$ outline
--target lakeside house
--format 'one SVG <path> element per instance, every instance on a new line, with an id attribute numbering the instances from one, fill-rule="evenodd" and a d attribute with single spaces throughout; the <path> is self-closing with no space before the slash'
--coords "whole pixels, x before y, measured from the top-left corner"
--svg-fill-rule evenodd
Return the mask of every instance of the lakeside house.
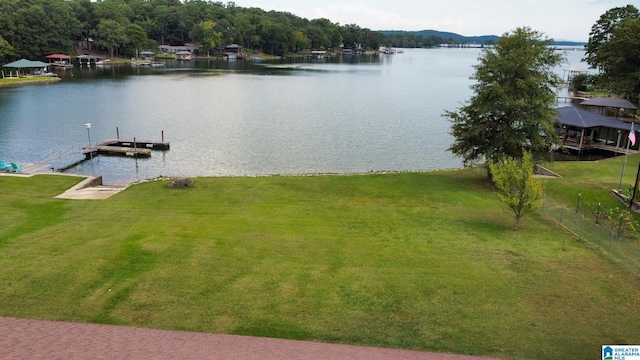
<path id="1" fill-rule="evenodd" d="M 232 44 L 225 46 L 225 47 L 222 52 L 223 57 L 228 60 L 242 59 L 243 57 L 242 48 L 243 47 L 237 44 Z"/>
<path id="2" fill-rule="evenodd" d="M 189 44 L 181 46 L 161 45 L 158 46 L 158 50 L 162 53 L 167 54 L 175 54 L 179 52 L 186 52 L 193 53 L 195 50 L 195 46 L 190 44 Z"/>

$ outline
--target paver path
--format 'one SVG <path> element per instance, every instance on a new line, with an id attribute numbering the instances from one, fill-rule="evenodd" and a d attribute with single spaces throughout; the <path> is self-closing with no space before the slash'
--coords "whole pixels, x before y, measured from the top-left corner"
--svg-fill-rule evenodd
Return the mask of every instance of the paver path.
<path id="1" fill-rule="evenodd" d="M 210 334 L 182 331 L 171 331 L 108 325 L 35 320 L 0 317 L 0 359 L 5 360 L 19 359 L 65 359 L 132 359 L 228 359 L 232 360 L 273 359 L 350 359 L 463 360 L 489 360 L 489 358 L 399 350 L 276 339 L 240 336 Z"/>

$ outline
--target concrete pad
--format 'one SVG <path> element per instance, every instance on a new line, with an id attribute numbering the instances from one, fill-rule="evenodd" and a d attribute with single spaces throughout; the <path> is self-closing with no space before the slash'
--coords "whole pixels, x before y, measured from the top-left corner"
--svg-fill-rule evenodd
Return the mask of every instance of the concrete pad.
<path id="1" fill-rule="evenodd" d="M 118 193 L 127 187 L 115 186 L 106 186 L 102 185 L 100 186 L 90 187 L 79 189 L 70 189 L 59 195 L 54 198 L 61 199 L 86 200 L 99 200 L 108 198 Z"/>
<path id="2" fill-rule="evenodd" d="M 127 188 L 124 186 L 112 186 L 102 185 L 102 176 L 89 176 L 87 178 L 68 190 L 53 198 L 62 199 L 87 200 L 99 200 L 108 198 Z"/>
<path id="3" fill-rule="evenodd" d="M 0 176 L 29 177 L 40 175 L 49 175 L 72 176 L 84 178 L 85 179 L 60 195 L 53 197 L 59 199 L 90 200 L 97 200 L 106 199 L 114 195 L 127 188 L 129 186 L 103 185 L 101 176 L 86 176 L 82 175 L 53 172 L 53 168 L 49 165 L 43 164 L 22 164 L 23 168 L 20 172 L 14 173 L 4 172 L 0 172 Z"/>

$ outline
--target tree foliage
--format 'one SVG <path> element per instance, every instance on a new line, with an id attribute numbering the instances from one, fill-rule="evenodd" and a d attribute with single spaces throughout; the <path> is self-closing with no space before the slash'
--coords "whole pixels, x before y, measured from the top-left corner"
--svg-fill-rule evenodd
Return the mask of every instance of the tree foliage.
<path id="1" fill-rule="evenodd" d="M 596 83 L 599 76 L 595 75 L 584 74 L 580 74 L 573 77 L 570 82 L 569 87 L 569 91 L 583 91 L 581 92 L 587 91 L 593 88 Z"/>
<path id="2" fill-rule="evenodd" d="M 639 103 L 640 87 L 640 18 L 636 19 L 629 19 L 622 22 L 613 30 L 611 38 L 601 46 L 598 52 L 600 61 L 602 62 L 601 73 L 599 77 L 600 85 L 616 93 L 620 94 L 625 98 L 637 104 Z"/>
<path id="3" fill-rule="evenodd" d="M 126 57 L 132 56 L 144 46 L 152 43 L 172 45 L 181 45 L 194 42 L 204 52 L 215 46 L 235 44 L 277 55 L 309 49 L 337 49 L 343 45 L 347 47 L 360 46 L 366 49 L 376 49 L 387 42 L 381 33 L 352 24 L 343 26 L 325 19 L 308 20 L 287 12 L 267 11 L 257 8 L 242 8 L 231 2 L 226 3 L 201 0 L 108 0 L 95 1 L 87 0 L 0 0 L 0 36 L 5 40 L 0 44 L 4 61 L 12 61 L 20 57 L 44 60 L 44 56 L 54 53 L 73 54 L 76 47 L 95 45 L 95 49 Z M 216 24 L 212 30 L 206 24 Z"/>
<path id="4" fill-rule="evenodd" d="M 56 52 L 71 53 L 73 49 L 73 41 L 81 33 L 81 25 L 71 4 L 61 0 L 40 0 L 26 1 L 6 0 L 0 2 L 0 34 L 11 47 L 15 54 L 15 58 L 24 57 L 43 58 L 47 55 Z"/>
<path id="5" fill-rule="evenodd" d="M 479 64 L 475 66 L 475 74 L 471 77 L 476 82 L 470 87 L 475 93 L 466 104 L 454 111 L 447 111 L 443 114 L 452 122 L 451 133 L 455 140 L 449 149 L 454 155 L 462 157 L 467 162 L 482 160 L 494 162 L 505 156 L 519 158 L 523 156 L 525 150 L 531 152 L 535 160 L 548 158 L 552 145 L 557 144 L 559 140 L 554 128 L 555 120 L 556 96 L 555 89 L 561 84 L 561 80 L 552 70 L 564 60 L 550 45 L 552 40 L 544 38 L 540 32 L 524 27 L 505 34 L 496 43 L 494 48 L 485 48 L 479 58 Z"/>
<path id="6" fill-rule="evenodd" d="M 588 44 L 586 46 L 586 60 L 590 65 L 600 68 L 599 85 L 609 90 L 622 95 L 632 102 L 638 103 L 640 92 L 640 11 L 631 4 L 625 7 L 613 8 L 602 15 L 598 21 L 593 25 Z"/>
<path id="7" fill-rule="evenodd" d="M 14 58 L 15 54 L 15 50 L 1 35 L 0 38 L 0 62 L 8 62 L 8 59 Z"/>
<path id="8" fill-rule="evenodd" d="M 528 152 L 524 152 L 521 159 L 506 157 L 489 163 L 490 170 L 493 176 L 493 180 L 497 188 L 499 199 L 508 206 L 514 216 L 515 222 L 515 230 L 519 230 L 520 219 L 528 213 L 537 209 L 542 205 L 544 189 L 544 185 L 542 181 L 534 177 L 534 164 L 532 159 L 532 155 Z"/>
<path id="9" fill-rule="evenodd" d="M 631 19 L 640 17 L 640 12 L 632 5 L 628 5 L 626 6 L 613 8 L 604 13 L 592 27 L 589 36 L 588 44 L 585 47 L 585 61 L 590 65 L 595 68 L 602 66 L 603 62 L 598 53 L 601 46 L 609 41 L 615 28 L 622 22 L 627 19 Z"/>
<path id="10" fill-rule="evenodd" d="M 198 48 L 200 52 L 205 53 L 209 56 L 210 50 L 221 44 L 222 34 L 216 30 L 216 23 L 210 20 L 206 20 L 196 24 L 194 24 L 192 29 L 189 34 L 190 38 L 194 41 Z"/>

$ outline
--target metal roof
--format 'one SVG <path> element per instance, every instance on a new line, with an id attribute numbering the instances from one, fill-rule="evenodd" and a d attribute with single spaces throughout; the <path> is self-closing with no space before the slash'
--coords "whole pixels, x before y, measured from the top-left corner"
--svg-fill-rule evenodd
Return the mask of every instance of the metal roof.
<path id="1" fill-rule="evenodd" d="M 40 61 L 33 61 L 25 59 L 21 59 L 16 61 L 3 65 L 3 67 L 12 68 L 42 68 L 51 65 Z"/>
<path id="2" fill-rule="evenodd" d="M 71 57 L 67 55 L 63 54 L 53 54 L 45 57 L 45 58 L 50 59 L 70 59 Z"/>
<path id="3" fill-rule="evenodd" d="M 574 66 L 572 67 L 571 67 L 564 69 L 565 71 L 581 73 L 587 73 L 589 70 L 585 68 Z"/>
<path id="4" fill-rule="evenodd" d="M 581 105 L 588 106 L 594 106 L 615 108 L 630 109 L 637 110 L 637 106 L 629 101 L 624 99 L 608 98 L 592 98 L 581 103 Z"/>
<path id="5" fill-rule="evenodd" d="M 575 107 L 564 107 L 557 109 L 558 113 L 555 118 L 563 125 L 573 126 L 580 128 L 587 128 L 604 127 L 630 131 L 631 127 L 631 124 L 617 119 Z"/>

